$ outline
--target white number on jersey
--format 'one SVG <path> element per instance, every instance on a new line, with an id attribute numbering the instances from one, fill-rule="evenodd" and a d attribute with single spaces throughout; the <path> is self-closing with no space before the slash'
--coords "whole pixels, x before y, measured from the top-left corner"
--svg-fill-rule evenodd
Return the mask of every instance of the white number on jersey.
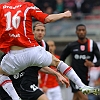
<path id="1" fill-rule="evenodd" d="M 17 15 L 22 11 L 20 9 L 19 12 L 18 10 L 14 16 L 11 16 L 11 12 L 7 12 L 5 15 L 6 19 L 6 31 L 12 30 L 13 26 L 16 30 L 19 26 L 20 22 L 20 16 Z"/>

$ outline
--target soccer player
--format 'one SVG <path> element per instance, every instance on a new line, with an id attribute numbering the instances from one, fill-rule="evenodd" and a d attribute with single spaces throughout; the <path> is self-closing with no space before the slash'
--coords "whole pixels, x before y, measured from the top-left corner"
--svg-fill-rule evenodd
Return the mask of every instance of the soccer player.
<path id="1" fill-rule="evenodd" d="M 99 66 L 100 64 L 100 55 L 99 48 L 97 46 L 96 42 L 95 42 L 92 40 L 87 38 L 86 35 L 87 33 L 86 26 L 82 24 L 80 24 L 76 26 L 76 32 L 78 39 L 78 40 L 68 44 L 63 51 L 61 55 L 61 58 L 59 58 L 63 61 L 65 61 L 66 57 L 68 57 L 71 53 L 71 66 L 80 78 L 85 85 L 88 85 L 89 81 L 88 70 L 89 67 Z M 73 100 L 88 100 L 88 99 L 87 95 L 84 95 L 79 89 L 76 84 L 75 84 L 71 81 L 72 92 L 74 93 Z M 94 56 L 96 56 L 96 57 L 98 61 L 99 62 L 93 63 Z"/>
<path id="2" fill-rule="evenodd" d="M 45 94 L 38 88 L 38 71 L 40 70 L 44 71 L 42 70 L 47 70 L 48 67 L 44 67 L 45 69 L 42 68 L 41 70 L 41 67 L 33 66 L 35 67 L 28 67 L 25 71 L 25 73 L 22 80 L 21 81 L 21 86 L 20 84 L 21 88 L 21 96 L 22 100 L 47 100 L 47 98 Z M 47 44 L 43 39 L 44 35 L 45 37 L 46 28 L 45 30 L 45 25 L 43 23 L 39 22 L 35 22 L 34 26 L 33 27 L 34 37 L 39 44 L 39 45 L 43 47 L 47 50 L 49 50 L 49 48 Z M 53 72 L 53 71 L 49 69 L 51 71 L 48 73 L 52 72 L 52 74 L 56 75 L 59 80 L 60 82 L 60 80 L 63 81 L 63 79 L 59 73 L 55 72 Z M 32 88 L 29 87 L 31 86 Z"/>
<path id="3" fill-rule="evenodd" d="M 49 100 L 62 100 L 61 88 L 60 87 L 58 81 L 55 76 L 48 74 L 46 74 L 42 72 L 40 72 L 41 84 L 40 82 L 39 86 L 46 94 Z M 61 57 L 55 54 L 56 47 L 54 41 L 50 40 L 48 40 L 47 43 L 49 46 L 49 52 L 55 56 L 59 59 Z M 51 66 L 49 67 L 55 70 L 58 70 L 53 66 Z"/>
<path id="4" fill-rule="evenodd" d="M 0 36 L 0 50 L 1 50 L 6 53 L 7 53 L 3 58 L 3 59 L 1 62 L 0 73 L 1 75 L 0 80 L 2 80 L 1 83 L 5 80 L 1 78 L 6 75 L 11 75 L 15 74 L 25 69 L 30 66 L 34 66 L 35 65 L 40 67 L 49 66 L 56 66 L 59 71 L 67 76 L 81 89 L 83 93 L 86 92 L 91 93 L 98 94 L 99 90 L 92 87 L 91 87 L 84 85 L 80 79 L 71 67 L 70 67 L 62 61 L 61 61 L 58 59 L 53 55 L 45 50 L 43 47 L 39 46 L 39 45 L 34 38 L 34 36 L 32 30 L 32 19 L 33 17 L 42 22 L 43 23 L 48 23 L 56 21 L 63 18 L 67 18 L 71 17 L 71 12 L 69 11 L 65 11 L 64 13 L 54 14 L 49 15 L 44 13 L 38 8 L 33 4 L 28 2 L 25 2 L 25 0 L 11 0 L 10 2 L 4 3 L 0 5 L 0 28 L 1 31 Z M 7 76 L 5 77 L 8 78 Z"/>
<path id="5" fill-rule="evenodd" d="M 29 67 L 25 70 L 12 76 L 12 74 L 10 77 L 17 92 L 21 98 L 23 100 L 47 100 L 47 98 L 45 94 L 40 90 L 39 91 L 38 84 L 38 71 L 41 70 L 41 71 L 55 75 L 58 80 L 63 83 L 64 79 L 66 81 L 66 85 L 70 85 L 69 84 L 65 78 L 64 78 L 58 73 L 54 71 L 47 67 L 42 68 L 40 67 L 35 66 L 33 67 Z M 49 50 L 49 48 L 47 44 L 43 39 L 43 38 L 45 35 L 45 30 L 46 32 L 45 25 L 42 23 L 37 21 L 37 23 L 36 21 L 33 27 L 34 35 L 34 36 L 36 40 L 39 44 L 40 45 L 46 49 L 47 50 Z M 0 87 L 0 92 L 1 100 L 11 100 L 11 99 L 5 91 L 1 88 Z M 30 88 L 31 87 L 33 88 Z"/>

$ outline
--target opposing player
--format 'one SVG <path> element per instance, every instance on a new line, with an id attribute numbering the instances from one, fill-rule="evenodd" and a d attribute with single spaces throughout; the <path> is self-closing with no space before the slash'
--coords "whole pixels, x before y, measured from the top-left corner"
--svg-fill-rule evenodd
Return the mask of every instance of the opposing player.
<path id="1" fill-rule="evenodd" d="M 21 81 L 21 86 L 20 84 L 21 88 L 21 96 L 22 100 L 47 100 L 47 98 L 45 94 L 38 88 L 38 71 L 40 70 L 44 71 L 42 70 L 47 70 L 45 71 L 49 70 L 47 68 L 49 67 L 40 68 L 42 67 L 33 66 L 35 67 L 28 67 L 25 71 L 25 73 L 22 80 Z M 34 37 L 39 44 L 39 45 L 43 47 L 44 47 L 48 52 L 49 48 L 47 44 L 43 39 L 45 35 L 46 29 L 45 30 L 45 25 L 43 23 L 39 22 L 35 22 L 34 26 L 33 27 Z M 52 74 L 56 75 L 60 82 L 61 81 L 63 82 L 64 79 L 62 78 L 60 74 L 56 72 L 49 69 L 50 70 L 49 73 L 52 72 Z M 29 87 L 31 86 L 32 88 Z"/>
<path id="2" fill-rule="evenodd" d="M 39 46 L 39 45 L 34 38 L 34 36 L 32 32 L 32 16 L 43 23 L 49 23 L 63 18 L 67 18 L 71 17 L 71 13 L 70 11 L 66 11 L 63 13 L 57 14 L 53 14 L 49 15 L 44 13 L 38 8 L 33 4 L 28 2 L 24 2 L 24 0 L 11 0 L 10 2 L 1 4 L 0 7 L 0 14 L 1 12 L 0 19 L 0 31 L 1 29 L 0 38 L 0 50 L 1 50 L 6 53 L 7 53 L 3 58 L 2 62 L 1 60 L 0 74 L 5 75 L 12 75 L 21 71 L 30 66 L 34 66 L 35 65 L 41 67 L 52 65 L 56 67 L 62 73 L 69 77 L 82 91 L 82 92 L 86 92 L 91 93 L 98 94 L 98 89 L 84 85 L 80 79 L 71 67 L 70 67 L 62 61 L 61 61 L 54 56 L 50 53 L 46 51 L 43 47 Z M 2 79 L 0 76 L 0 80 Z"/>
<path id="3" fill-rule="evenodd" d="M 87 38 L 86 35 L 87 31 L 86 30 L 86 26 L 82 24 L 80 24 L 76 26 L 76 32 L 78 39 L 78 40 L 68 44 L 63 51 L 61 56 L 61 60 L 64 61 L 65 61 L 66 58 L 71 54 L 72 57 L 71 60 L 72 61 L 71 64 L 72 67 L 80 78 L 85 85 L 88 85 L 89 81 L 88 70 L 89 67 L 99 66 L 100 64 L 100 53 L 96 43 L 92 40 Z M 88 100 L 88 97 L 82 93 L 76 85 L 71 81 L 72 93 L 73 91 L 74 95 L 73 100 Z M 93 63 L 93 59 L 95 55 L 96 57 L 98 61 L 99 62 Z"/>

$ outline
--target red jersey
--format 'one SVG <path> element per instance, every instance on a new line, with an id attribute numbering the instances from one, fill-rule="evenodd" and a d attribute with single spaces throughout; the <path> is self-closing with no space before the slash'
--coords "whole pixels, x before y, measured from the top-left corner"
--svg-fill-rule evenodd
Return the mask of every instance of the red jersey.
<path id="1" fill-rule="evenodd" d="M 50 75 L 51 74 L 46 74 L 42 72 L 40 72 L 41 81 L 41 85 L 40 83 L 39 86 L 41 89 L 44 85 L 45 86 L 48 88 L 53 88 L 59 85 L 57 80 L 56 76 Z M 50 68 L 54 69 L 52 70 L 57 70 L 54 66 L 50 66 Z M 58 58 L 61 58 L 57 55 L 54 55 Z"/>
<path id="2" fill-rule="evenodd" d="M 33 32 L 32 29 L 32 17 L 33 17 L 42 22 L 43 24 L 45 19 L 45 18 L 49 15 L 44 13 L 32 3 L 26 2 L 18 2 L 18 0 L 11 0 L 10 2 L 1 4 L 0 7 L 0 32 L 1 30 L 0 35 L 0 50 L 1 50 L 6 53 L 9 51 L 11 46 L 15 46 L 28 47 L 37 46 L 38 44 L 34 38 Z"/>

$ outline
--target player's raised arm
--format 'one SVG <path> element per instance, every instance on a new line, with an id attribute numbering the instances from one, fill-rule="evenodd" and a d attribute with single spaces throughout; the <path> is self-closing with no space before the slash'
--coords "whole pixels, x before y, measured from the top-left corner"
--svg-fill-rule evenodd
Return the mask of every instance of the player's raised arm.
<path id="1" fill-rule="evenodd" d="M 51 14 L 46 17 L 45 19 L 45 23 L 48 23 L 56 21 L 63 18 L 70 18 L 72 15 L 70 11 L 66 11 L 63 13 L 55 14 Z"/>

